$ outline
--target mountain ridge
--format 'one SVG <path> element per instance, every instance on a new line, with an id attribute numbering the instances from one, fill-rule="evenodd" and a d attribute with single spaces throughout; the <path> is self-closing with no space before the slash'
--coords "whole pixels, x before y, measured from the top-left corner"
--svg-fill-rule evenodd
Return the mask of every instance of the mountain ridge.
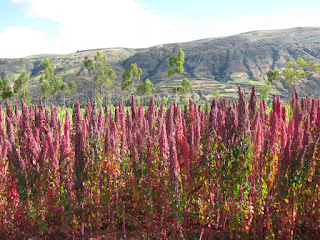
<path id="1" fill-rule="evenodd" d="M 74 80 L 78 86 L 79 98 L 84 99 L 90 95 L 90 76 L 83 67 L 83 61 L 88 58 L 93 59 L 94 54 L 99 50 L 106 55 L 117 75 L 112 94 L 114 97 L 123 96 L 120 90 L 122 73 L 134 62 L 144 71 L 141 80 L 137 85 L 148 78 L 153 82 L 160 96 L 172 94 L 172 88 L 185 76 L 194 83 L 193 97 L 210 98 L 215 94 L 222 96 L 235 97 L 237 90 L 236 86 L 241 85 L 248 93 L 253 85 L 259 87 L 263 85 L 266 74 L 271 68 L 280 70 L 286 67 L 288 63 L 294 61 L 299 56 L 305 59 L 320 62 L 320 27 L 314 27 L 307 28 L 301 27 L 288 29 L 253 31 L 223 37 L 202 39 L 188 42 L 164 44 L 146 48 L 104 48 L 89 50 L 82 50 L 75 53 L 67 54 L 48 55 L 44 54 L 14 59 L 0 59 L 0 76 L 7 75 L 11 81 L 19 75 L 24 64 L 31 75 L 30 87 L 33 96 L 39 97 L 41 92 L 38 80 L 43 71 L 43 58 L 48 57 L 55 69 L 55 74 L 62 77 L 67 83 Z M 169 55 L 176 55 L 180 47 L 185 51 L 185 72 L 179 76 L 170 78 L 167 77 Z M 310 79 L 302 82 L 297 87 L 302 94 L 317 96 L 320 89 L 318 77 L 313 75 Z M 283 97 L 287 94 L 285 82 L 281 81 L 273 92 Z"/>

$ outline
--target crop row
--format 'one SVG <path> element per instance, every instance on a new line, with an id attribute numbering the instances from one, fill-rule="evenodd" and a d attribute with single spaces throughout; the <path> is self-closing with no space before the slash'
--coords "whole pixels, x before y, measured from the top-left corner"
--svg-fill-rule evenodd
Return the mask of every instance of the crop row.
<path id="1" fill-rule="evenodd" d="M 224 98 L 214 99 L 205 109 L 191 101 L 183 108 L 175 104 L 165 109 L 162 104 L 157 110 L 151 97 L 149 107 L 144 108 L 143 102 L 137 107 L 133 96 L 131 109 L 125 109 L 122 102 L 114 109 L 96 109 L 95 103 L 91 106 L 89 101 L 82 117 L 79 103 L 75 102 L 72 117 L 66 110 L 66 119 L 59 119 L 56 106 L 52 106 L 51 111 L 44 109 L 41 100 L 39 106 L 33 105 L 27 106 L 22 100 L 21 109 L 11 109 L 8 102 L 4 108 L 0 107 L 0 235 L 8 238 L 69 238 L 94 237 L 101 239 L 119 238 L 222 239 L 238 238 L 261 239 L 265 238 L 282 239 L 319 237 L 319 177 L 320 101 L 316 99 L 300 98 L 298 93 L 294 92 L 290 106 L 285 106 L 278 97 L 274 96 L 271 113 L 267 114 L 265 101 L 258 102 L 254 86 L 248 102 L 243 91 L 239 86 L 239 100 L 233 101 Z"/>

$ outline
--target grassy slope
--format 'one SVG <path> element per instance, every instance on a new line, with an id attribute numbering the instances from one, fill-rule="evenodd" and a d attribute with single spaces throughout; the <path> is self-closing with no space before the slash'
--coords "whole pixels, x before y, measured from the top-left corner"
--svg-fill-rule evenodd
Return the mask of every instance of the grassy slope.
<path id="1" fill-rule="evenodd" d="M 127 49 L 123 48 L 105 49 L 100 49 L 108 58 L 117 74 L 112 94 L 115 98 L 121 95 L 120 89 L 122 72 L 133 63 L 137 63 L 143 70 L 142 81 L 148 78 L 155 84 L 159 96 L 167 95 L 172 93 L 172 87 L 179 83 L 177 80 L 187 77 L 194 83 L 193 93 L 203 98 L 210 97 L 215 93 L 225 96 L 233 97 L 237 85 L 241 85 L 248 92 L 252 85 L 262 86 L 268 69 L 283 69 L 289 61 L 294 61 L 299 55 L 307 60 L 320 61 L 320 28 L 293 28 L 295 29 L 251 32 L 228 37 L 207 39 L 183 43 L 161 45 L 145 49 Z M 98 48 L 65 55 L 42 55 L 32 56 L 20 59 L 0 59 L 0 77 L 8 76 L 11 80 L 16 79 L 24 65 L 31 74 L 30 87 L 35 100 L 41 95 L 38 79 L 43 72 L 43 58 L 47 56 L 55 67 L 55 74 L 60 76 L 67 82 L 74 80 L 78 86 L 78 95 L 71 95 L 72 100 L 77 99 L 84 100 L 90 93 L 91 88 L 90 77 L 83 68 L 83 61 L 88 58 L 92 59 Z M 180 47 L 185 51 L 186 59 L 184 66 L 186 70 L 182 75 L 168 79 L 167 76 L 169 55 L 176 54 Z M 298 87 L 301 94 L 317 95 L 320 90 L 317 77 L 313 77 Z M 279 83 L 275 92 L 282 96 L 286 95 L 285 84 Z"/>

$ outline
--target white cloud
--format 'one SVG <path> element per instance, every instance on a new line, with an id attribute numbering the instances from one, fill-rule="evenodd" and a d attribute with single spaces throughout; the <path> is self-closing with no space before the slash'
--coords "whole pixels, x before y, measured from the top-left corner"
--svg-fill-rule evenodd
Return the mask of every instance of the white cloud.
<path id="1" fill-rule="evenodd" d="M 0 46 L 1 57 L 25 56 L 30 54 L 51 53 L 68 53 L 86 49 L 114 47 L 147 47 L 158 44 L 187 41 L 211 37 L 230 35 L 248 31 L 259 30 L 287 28 L 299 26 L 312 26 L 320 22 L 320 16 L 316 11 L 293 13 L 261 15 L 242 15 L 218 21 L 200 21 L 194 22 L 169 20 L 133 0 L 22 0 L 11 0 L 23 8 L 27 16 L 47 18 L 58 23 L 60 27 L 58 35 L 53 39 L 46 39 L 43 33 L 24 27 L 6 30 L 0 37 L 0 42 L 6 42 L 7 47 Z M 25 35 L 21 41 L 16 37 L 23 33 Z"/>
<path id="2" fill-rule="evenodd" d="M 109 0 L 68 0 L 19 0 L 23 1 L 21 5 L 26 12 L 28 16 L 34 17 L 35 16 L 47 18 L 59 23 L 60 27 L 60 31 L 55 43 L 55 45 L 59 45 L 62 52 L 70 52 L 82 49 L 110 47 L 144 47 L 165 42 L 171 27 L 171 23 L 162 17 L 154 13 L 147 11 L 142 4 L 137 3 L 132 0 L 119 0 L 115 1 Z"/>
<path id="3" fill-rule="evenodd" d="M 9 28 L 4 31 L 0 36 L 0 49 L 1 57 L 11 57 L 9 58 L 26 56 L 41 52 L 45 47 L 43 44 L 45 40 L 45 36 L 42 32 L 30 29 L 26 27 L 19 27 L 17 28 Z"/>

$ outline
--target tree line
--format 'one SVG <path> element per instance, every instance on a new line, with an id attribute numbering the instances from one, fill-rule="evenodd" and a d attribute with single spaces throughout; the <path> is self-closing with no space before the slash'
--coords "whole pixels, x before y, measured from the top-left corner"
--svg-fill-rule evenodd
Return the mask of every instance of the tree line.
<path id="1" fill-rule="evenodd" d="M 282 72 L 272 69 L 268 71 L 265 83 L 260 89 L 260 99 L 268 99 L 270 92 L 281 79 L 288 87 L 287 104 L 297 83 L 308 78 L 314 73 L 320 74 L 320 65 L 312 61 L 306 62 L 303 58 L 298 57 L 295 63 L 289 62 L 287 66 Z M 88 72 L 92 82 L 92 87 L 91 91 L 93 97 L 99 105 L 109 98 L 110 87 L 113 85 L 116 78 L 116 74 L 109 62 L 108 64 L 107 56 L 98 50 L 93 59 L 86 59 L 83 64 L 85 68 Z M 59 95 L 63 98 L 63 106 L 65 107 L 66 98 L 71 92 L 76 92 L 77 88 L 76 82 L 72 81 L 68 84 L 59 76 L 55 76 L 54 72 L 54 68 L 48 58 L 45 58 L 43 64 L 44 68 L 44 72 L 39 81 L 41 86 L 42 96 L 46 105 L 53 100 Z M 132 63 L 124 72 L 122 76 L 121 90 L 124 96 L 129 96 L 134 94 L 149 97 L 155 94 L 156 90 L 149 78 L 145 79 L 141 84 L 135 87 L 135 82 L 139 81 L 144 71 L 136 63 Z M 18 78 L 11 83 L 8 77 L 2 79 L 0 76 L 0 98 L 12 100 L 15 98 L 22 99 L 29 104 L 32 98 L 30 94 L 28 83 L 30 79 L 30 75 L 24 66 L 22 71 Z M 180 48 L 178 51 L 177 56 L 171 55 L 168 62 L 169 69 L 168 72 L 168 79 L 172 79 L 177 82 L 179 75 L 184 72 L 185 52 Z M 193 90 L 193 84 L 186 78 L 183 78 L 180 85 L 173 86 L 173 94 L 176 102 L 186 103 L 187 94 Z M 161 100 L 162 103 L 166 104 L 168 100 L 164 95 Z"/>
<path id="2" fill-rule="evenodd" d="M 85 68 L 88 72 L 92 82 L 92 95 L 95 100 L 99 104 L 108 99 L 110 88 L 113 84 L 116 77 L 116 74 L 110 63 L 108 63 L 107 57 L 98 50 L 93 59 L 86 59 L 83 64 Z M 65 108 L 66 96 L 73 92 L 76 92 L 77 88 L 76 82 L 72 81 L 68 84 L 59 76 L 54 75 L 54 68 L 48 58 L 45 58 L 43 63 L 44 71 L 39 80 L 42 93 L 42 97 L 46 106 L 59 95 L 63 98 L 63 105 Z M 2 79 L 0 76 L 0 98 L 11 101 L 23 98 L 22 99 L 28 104 L 32 99 L 28 85 L 30 78 L 30 76 L 24 65 L 22 72 L 16 80 L 10 81 L 8 77 Z M 136 63 L 132 63 L 124 72 L 122 76 L 122 80 L 121 89 L 123 94 L 130 95 L 137 94 L 143 96 L 149 97 L 155 94 L 156 90 L 152 82 L 148 78 L 135 88 L 135 84 L 134 83 L 140 79 L 143 72 Z M 183 51 L 180 47 L 177 57 L 173 56 L 169 57 L 169 66 L 175 69 L 168 69 L 168 77 L 184 72 L 183 65 L 185 56 Z M 175 86 L 172 91 L 176 94 L 184 96 L 193 89 L 192 83 L 186 78 L 183 78 L 181 86 Z M 167 103 L 167 98 L 164 97 L 160 100 L 164 103 Z"/>

